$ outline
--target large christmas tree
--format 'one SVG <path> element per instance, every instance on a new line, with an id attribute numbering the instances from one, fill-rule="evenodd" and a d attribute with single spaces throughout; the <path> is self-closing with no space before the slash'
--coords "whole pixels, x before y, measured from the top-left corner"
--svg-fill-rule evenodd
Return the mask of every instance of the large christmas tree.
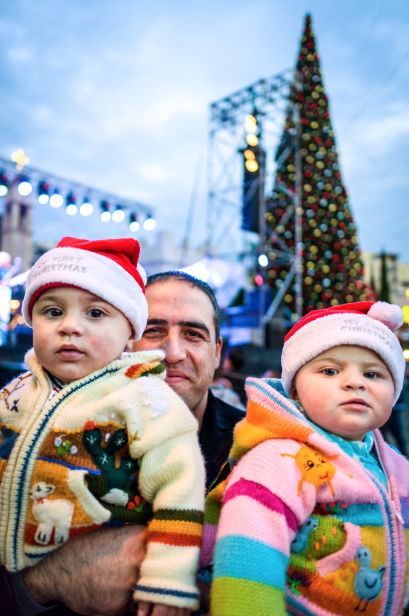
<path id="1" fill-rule="evenodd" d="M 265 280 L 273 287 L 279 287 L 288 274 L 290 264 L 282 257 L 286 247 L 291 251 L 295 251 L 295 216 L 292 196 L 296 188 L 296 149 L 298 140 L 301 156 L 302 189 L 300 214 L 301 218 L 303 257 L 302 313 L 327 306 L 367 299 L 367 290 L 363 282 L 363 272 L 354 220 L 349 206 L 347 193 L 343 184 L 334 135 L 331 124 L 328 99 L 325 93 L 315 41 L 311 25 L 311 17 L 307 15 L 293 84 L 285 127 L 276 158 L 278 165 L 272 197 L 268 202 L 266 216 L 268 242 L 271 247 Z M 284 298 L 285 312 L 296 313 L 294 286 L 290 286 Z M 301 127 L 301 138 L 297 140 L 297 119 L 294 113 L 294 103 L 298 108 Z"/>

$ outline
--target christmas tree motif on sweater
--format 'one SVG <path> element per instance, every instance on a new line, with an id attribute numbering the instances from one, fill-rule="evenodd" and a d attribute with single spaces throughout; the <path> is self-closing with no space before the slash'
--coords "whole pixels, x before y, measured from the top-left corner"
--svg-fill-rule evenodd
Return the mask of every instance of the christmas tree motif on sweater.
<path id="1" fill-rule="evenodd" d="M 82 441 L 86 450 L 90 455 L 94 463 L 101 472 L 101 476 L 87 475 L 87 483 L 90 490 L 112 513 L 112 518 L 119 522 L 133 522 L 148 518 L 152 508 L 139 494 L 137 477 L 133 477 L 139 470 L 138 461 L 128 456 L 122 457 L 118 463 L 115 455 L 123 449 L 128 443 L 128 436 L 125 429 L 120 429 L 108 437 L 105 447 L 101 444 L 105 441 L 100 430 L 92 421 L 87 421 Z"/>
<path id="2" fill-rule="evenodd" d="M 335 139 L 330 117 L 328 98 L 325 93 L 310 15 L 307 15 L 293 84 L 290 97 L 299 109 L 301 128 L 301 171 L 302 175 L 301 216 L 303 255 L 302 314 L 310 311 L 349 302 L 369 299 L 363 280 L 363 268 L 358 245 L 356 227 L 342 179 Z M 295 139 L 297 132 L 292 106 L 290 105 L 282 138 L 276 156 L 278 165 L 271 199 L 267 204 L 266 220 L 267 228 L 267 240 L 271 246 L 267 271 L 267 280 L 272 287 L 278 289 L 289 272 L 290 263 L 283 258 L 282 250 L 295 252 L 295 219 L 293 201 L 296 180 Z M 284 299 L 288 315 L 296 311 L 294 290 L 289 288 Z"/>

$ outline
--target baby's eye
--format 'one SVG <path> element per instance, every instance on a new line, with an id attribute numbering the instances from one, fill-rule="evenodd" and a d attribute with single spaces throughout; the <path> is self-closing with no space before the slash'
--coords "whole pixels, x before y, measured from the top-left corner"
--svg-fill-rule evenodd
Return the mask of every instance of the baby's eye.
<path id="1" fill-rule="evenodd" d="M 338 374 L 338 372 L 336 369 L 332 368 L 327 368 L 322 371 L 322 375 L 323 374 L 327 376 L 334 376 Z"/>
<path id="2" fill-rule="evenodd" d="M 369 379 L 374 380 L 378 378 L 380 376 L 375 372 L 370 371 L 365 373 L 364 372 L 364 376 Z"/>
<path id="3" fill-rule="evenodd" d="M 89 309 L 88 316 L 89 316 L 94 319 L 98 319 L 104 316 L 104 312 L 102 310 L 98 309 L 91 309 L 90 311 Z"/>
<path id="4" fill-rule="evenodd" d="M 45 313 L 48 316 L 54 318 L 56 318 L 62 315 L 62 311 L 58 308 L 54 308 L 54 307 L 46 310 Z"/>

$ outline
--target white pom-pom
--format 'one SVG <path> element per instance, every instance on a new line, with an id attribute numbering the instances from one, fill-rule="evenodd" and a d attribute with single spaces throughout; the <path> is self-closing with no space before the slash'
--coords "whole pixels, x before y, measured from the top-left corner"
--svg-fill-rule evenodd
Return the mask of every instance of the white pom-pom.
<path id="1" fill-rule="evenodd" d="M 398 329 L 402 325 L 404 320 L 404 316 L 401 308 L 397 305 L 379 301 L 373 304 L 367 313 L 369 317 L 381 322 L 387 326 L 391 331 Z"/>

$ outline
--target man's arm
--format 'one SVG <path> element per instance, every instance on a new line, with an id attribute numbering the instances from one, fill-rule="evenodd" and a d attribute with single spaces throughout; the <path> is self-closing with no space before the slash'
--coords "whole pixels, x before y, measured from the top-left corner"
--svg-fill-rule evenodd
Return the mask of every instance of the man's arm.
<path id="1" fill-rule="evenodd" d="M 132 597 L 132 590 L 138 581 L 140 566 L 145 556 L 146 544 L 146 528 L 142 526 L 128 526 L 116 529 L 103 529 L 82 535 L 72 539 L 56 551 L 47 556 L 37 565 L 24 571 L 23 576 L 26 587 L 34 601 L 41 605 L 57 601 L 62 603 L 75 612 L 87 616 L 119 616 L 126 613 Z M 24 611 L 9 612 L 14 616 L 26 616 Z"/>

